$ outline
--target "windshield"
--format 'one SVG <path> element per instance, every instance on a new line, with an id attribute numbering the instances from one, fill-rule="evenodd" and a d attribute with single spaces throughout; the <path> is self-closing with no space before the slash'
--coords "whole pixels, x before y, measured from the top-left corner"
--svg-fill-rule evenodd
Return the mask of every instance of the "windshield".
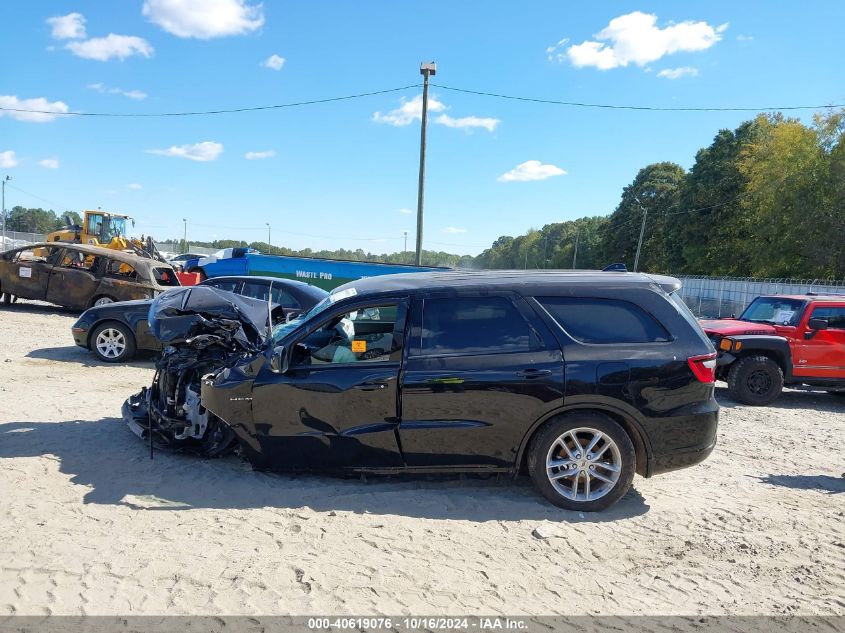
<path id="1" fill-rule="evenodd" d="M 333 304 L 332 295 L 328 295 L 321 301 L 309 310 L 299 315 L 294 319 L 286 323 L 280 323 L 273 328 L 272 335 L 273 344 L 276 345 L 286 336 L 300 325 L 309 319 L 321 313 Z"/>
<path id="2" fill-rule="evenodd" d="M 104 236 L 103 234 L 104 241 L 109 241 L 115 237 L 120 236 L 126 236 L 126 218 L 112 217 L 110 218 L 106 218 L 106 222 L 104 224 Z"/>
<path id="3" fill-rule="evenodd" d="M 757 297 L 740 316 L 740 320 L 775 325 L 797 325 L 802 313 L 803 301 L 796 299 L 790 299 L 775 297 Z"/>

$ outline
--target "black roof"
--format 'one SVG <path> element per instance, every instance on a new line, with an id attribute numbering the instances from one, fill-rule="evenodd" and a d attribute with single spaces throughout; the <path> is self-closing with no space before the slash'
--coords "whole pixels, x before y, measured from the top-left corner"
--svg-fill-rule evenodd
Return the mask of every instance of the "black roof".
<path id="1" fill-rule="evenodd" d="M 682 284 L 677 278 L 661 275 L 625 272 L 582 270 L 504 270 L 464 271 L 442 271 L 396 274 L 370 277 L 350 282 L 337 288 L 333 292 L 354 288 L 358 295 L 386 292 L 405 291 L 424 289 L 428 290 L 477 287 L 506 289 L 522 289 L 546 287 L 560 285 L 583 285 L 595 287 L 634 286 L 648 287 L 657 284 L 666 292 L 672 292 L 680 288 Z"/>

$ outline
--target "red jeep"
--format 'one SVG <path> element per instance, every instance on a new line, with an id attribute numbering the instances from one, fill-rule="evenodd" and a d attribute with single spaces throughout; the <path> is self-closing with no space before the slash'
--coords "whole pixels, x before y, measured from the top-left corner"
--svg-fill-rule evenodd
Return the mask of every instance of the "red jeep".
<path id="1" fill-rule="evenodd" d="M 700 324 L 718 352 L 717 379 L 727 382 L 731 395 L 740 402 L 752 405 L 768 405 L 776 399 L 785 385 L 803 385 L 825 389 L 839 395 L 845 395 L 845 296 L 809 294 L 805 295 L 779 295 L 758 297 L 749 305 L 738 319 L 702 320 Z"/>

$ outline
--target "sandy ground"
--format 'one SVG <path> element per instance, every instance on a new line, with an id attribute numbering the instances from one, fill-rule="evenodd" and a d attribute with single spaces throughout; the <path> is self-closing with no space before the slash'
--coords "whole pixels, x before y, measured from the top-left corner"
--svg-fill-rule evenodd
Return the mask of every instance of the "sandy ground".
<path id="1" fill-rule="evenodd" d="M 145 445 L 119 422 L 121 401 L 151 380 L 152 364 L 147 358 L 125 366 L 107 366 L 72 344 L 69 330 L 75 315 L 47 306 L 23 304 L 0 311 L 0 614 L 490 614 L 845 614 L 845 400 L 821 393 L 786 392 L 775 407 L 757 409 L 736 405 L 719 389 L 723 409 L 718 450 L 701 466 L 649 479 L 635 478 L 634 489 L 612 511 L 592 515 L 560 511 L 543 501 L 528 482 L 469 479 L 346 479 L 255 474 L 237 457 L 211 461 L 159 452 L 151 463 Z"/>

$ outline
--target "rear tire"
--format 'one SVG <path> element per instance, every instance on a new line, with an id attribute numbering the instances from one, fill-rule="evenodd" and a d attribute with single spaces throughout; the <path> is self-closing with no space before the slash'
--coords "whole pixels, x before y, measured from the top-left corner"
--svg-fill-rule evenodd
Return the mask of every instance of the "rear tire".
<path id="1" fill-rule="evenodd" d="M 89 306 L 90 307 L 95 307 L 112 303 L 117 302 L 113 297 L 105 295 L 93 297 Z"/>
<path id="2" fill-rule="evenodd" d="M 134 336 L 125 325 L 114 321 L 99 324 L 92 332 L 90 339 L 90 349 L 99 360 L 110 363 L 118 363 L 125 362 L 134 357 L 136 350 L 136 344 Z"/>
<path id="3" fill-rule="evenodd" d="M 784 380 L 782 371 L 779 365 L 769 357 L 760 355 L 741 358 L 732 365 L 728 373 L 727 381 L 730 394 L 737 400 L 745 404 L 756 406 L 763 406 L 771 404 L 781 394 Z"/>
<path id="4" fill-rule="evenodd" d="M 573 412 L 552 419 L 539 428 L 528 445 L 527 465 L 531 478 L 544 497 L 556 506 L 569 510 L 590 512 L 603 510 L 613 505 L 626 494 L 632 485 L 636 464 L 636 453 L 631 439 L 621 426 L 606 415 L 596 412 Z"/>

